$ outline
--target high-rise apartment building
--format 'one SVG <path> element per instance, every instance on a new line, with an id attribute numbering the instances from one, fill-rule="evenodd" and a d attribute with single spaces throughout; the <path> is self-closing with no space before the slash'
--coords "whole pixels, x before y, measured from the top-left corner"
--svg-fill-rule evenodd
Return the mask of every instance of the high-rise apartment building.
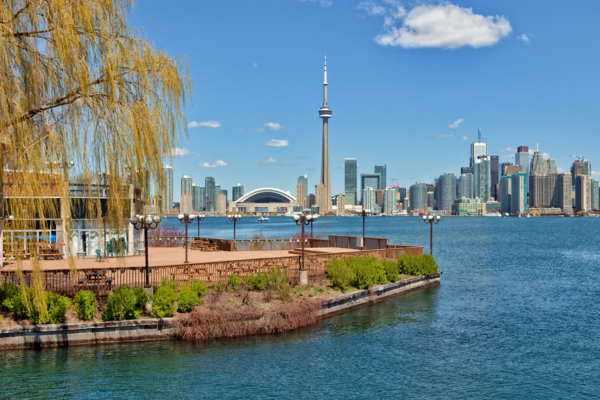
<path id="1" fill-rule="evenodd" d="M 503 175 L 512 175 L 519 172 L 523 172 L 523 167 L 519 165 L 514 165 L 516 166 L 510 166 L 506 167 L 505 172 L 504 171 Z"/>
<path id="2" fill-rule="evenodd" d="M 192 194 L 192 178 L 186 175 L 182 175 L 184 176 L 181 179 L 181 194 Z"/>
<path id="3" fill-rule="evenodd" d="M 558 196 L 556 184 L 557 184 L 557 174 L 538 174 L 530 176 L 529 180 L 529 206 L 536 208 L 545 208 L 558 206 Z M 533 167 L 529 170 L 534 171 Z"/>
<path id="4" fill-rule="evenodd" d="M 378 190 L 380 186 L 381 179 L 381 175 L 377 173 L 378 174 L 372 173 L 365 173 L 361 174 L 361 191 L 362 191 L 366 188 L 371 188 L 375 190 Z"/>
<path id="5" fill-rule="evenodd" d="M 226 215 L 227 213 L 227 198 L 226 194 L 222 191 L 217 197 L 217 213 L 220 215 Z"/>
<path id="6" fill-rule="evenodd" d="M 221 189 L 219 193 L 220 194 L 224 194 L 226 199 L 228 199 L 228 190 L 224 189 Z"/>
<path id="7" fill-rule="evenodd" d="M 528 197 L 528 183 L 527 174 L 521 172 L 511 175 L 511 213 L 514 214 L 519 215 L 523 213 L 527 213 L 528 209 L 527 201 Z"/>
<path id="8" fill-rule="evenodd" d="M 437 200 L 437 209 L 449 212 L 453 211 L 452 210 L 452 205 L 454 202 L 456 194 L 456 179 L 454 173 L 450 172 L 447 172 L 438 178 L 438 184 L 436 187 L 439 194 Z"/>
<path id="9" fill-rule="evenodd" d="M 427 184 L 423 182 L 418 182 L 409 187 L 409 209 L 413 211 L 417 210 L 420 211 L 425 211 L 427 202 Z"/>
<path id="10" fill-rule="evenodd" d="M 376 190 L 370 187 L 366 187 L 366 188 L 362 190 L 362 206 L 363 210 L 369 210 L 373 213 L 379 213 L 379 207 L 376 203 Z"/>
<path id="11" fill-rule="evenodd" d="M 461 174 L 458 180 L 458 186 L 457 197 L 460 198 L 464 197 L 467 198 L 473 198 L 473 175 L 469 173 L 470 174 Z"/>
<path id="12" fill-rule="evenodd" d="M 380 208 L 383 206 L 384 200 L 384 190 L 376 190 L 376 203 Z"/>
<path id="13" fill-rule="evenodd" d="M 397 191 L 393 188 L 389 187 L 384 190 L 383 212 L 388 215 L 391 215 L 396 209 L 396 197 Z"/>
<path id="14" fill-rule="evenodd" d="M 562 174 L 557 174 L 557 181 L 556 185 L 557 199 L 556 206 L 562 209 L 565 214 L 573 214 L 572 196 L 572 174 L 568 173 L 564 173 Z"/>
<path id="15" fill-rule="evenodd" d="M 402 203 L 403 201 L 407 196 L 407 189 L 403 187 L 400 187 L 396 188 L 396 189 L 399 194 L 400 200 Z"/>
<path id="16" fill-rule="evenodd" d="M 298 178 L 298 183 L 299 183 L 303 184 L 304 188 L 304 197 L 306 198 L 308 195 L 308 179 L 307 175 L 303 175 Z"/>
<path id="17" fill-rule="evenodd" d="M 500 193 L 497 193 L 497 186 L 499 182 L 499 156 L 494 156 L 490 156 L 490 171 L 491 187 L 490 192 L 492 197 L 497 201 L 499 201 L 498 197 Z"/>
<path id="18" fill-rule="evenodd" d="M 490 201 L 491 180 L 490 167 L 490 159 L 485 156 L 481 156 L 475 160 L 474 169 L 474 179 L 473 188 L 474 186 L 473 195 L 476 198 L 480 198 L 482 202 L 486 202 Z"/>
<path id="19" fill-rule="evenodd" d="M 344 215 L 345 213 L 345 198 L 344 194 L 340 193 L 337 197 L 337 205 L 336 203 L 337 209 L 337 215 Z"/>
<path id="20" fill-rule="evenodd" d="M 591 175 L 592 173 L 592 166 L 590 161 L 585 159 L 582 161 L 583 169 L 583 174 L 592 176 Z"/>
<path id="21" fill-rule="evenodd" d="M 500 193 L 501 213 L 503 214 L 507 213 L 511 214 L 511 202 L 512 182 L 511 175 L 503 175 L 500 180 Z"/>
<path id="22" fill-rule="evenodd" d="M 345 200 L 347 204 L 354 205 L 356 204 L 357 192 L 357 158 L 346 158 L 344 163 L 345 187 L 345 193 L 346 197 Z"/>
<path id="23" fill-rule="evenodd" d="M 592 178 L 591 183 L 591 209 L 594 210 L 599 210 L 600 208 L 599 188 L 599 184 L 598 180 Z"/>
<path id="24" fill-rule="evenodd" d="M 307 197 L 307 204 L 308 208 L 311 208 L 316 205 L 316 195 L 314 194 L 309 194 Z"/>
<path id="25" fill-rule="evenodd" d="M 520 146 L 517 148 L 517 152 L 515 155 L 515 165 L 518 165 L 522 167 L 522 172 L 527 173 L 525 174 L 529 175 L 529 150 L 528 146 Z"/>
<path id="26" fill-rule="evenodd" d="M 483 156 L 487 157 L 487 144 L 483 142 L 482 141 L 481 134 L 481 130 L 478 130 L 478 141 L 471 144 L 471 152 L 470 167 L 474 168 L 474 165 L 476 161 L 479 157 Z"/>
<path id="27" fill-rule="evenodd" d="M 185 214 L 192 214 L 193 212 L 193 201 L 192 194 L 181 194 L 180 197 L 180 213 Z"/>
<path id="28" fill-rule="evenodd" d="M 298 205 L 302 211 L 306 208 L 306 198 L 304 195 L 305 191 L 305 187 L 302 183 L 298 183 L 296 186 L 296 198 Z"/>
<path id="29" fill-rule="evenodd" d="M 587 212 L 591 210 L 591 202 L 592 198 L 591 191 L 591 177 L 588 175 L 578 175 L 576 179 L 576 212 Z"/>
<path id="30" fill-rule="evenodd" d="M 382 190 L 386 188 L 387 184 L 386 165 L 376 165 L 374 168 L 374 173 L 379 173 L 381 177 L 379 189 Z"/>
<path id="31" fill-rule="evenodd" d="M 232 187 L 232 201 L 236 201 L 244 195 L 244 188 L 242 184 L 238 182 L 237 186 Z"/>
<path id="32" fill-rule="evenodd" d="M 507 175 L 506 173 L 506 169 L 511 166 L 513 166 L 514 165 L 510 162 L 500 163 L 500 172 L 501 176 Z"/>
<path id="33" fill-rule="evenodd" d="M 192 207 L 194 211 L 203 211 L 204 196 L 203 191 L 201 187 L 195 184 L 192 184 Z"/>
<path id="34" fill-rule="evenodd" d="M 210 177 L 205 177 L 205 211 L 210 212 L 216 212 L 216 201 L 215 186 L 215 182 L 214 178 Z"/>
<path id="35" fill-rule="evenodd" d="M 173 183 L 174 175 L 173 167 L 167 165 L 164 167 L 165 179 L 165 190 L 163 194 L 163 212 L 167 210 L 173 209 Z"/>

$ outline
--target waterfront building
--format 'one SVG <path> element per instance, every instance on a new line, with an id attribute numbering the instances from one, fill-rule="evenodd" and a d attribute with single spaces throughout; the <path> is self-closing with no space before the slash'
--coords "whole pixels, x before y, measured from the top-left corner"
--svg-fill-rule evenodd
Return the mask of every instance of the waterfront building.
<path id="1" fill-rule="evenodd" d="M 236 201 L 244 195 L 244 188 L 242 184 L 238 182 L 237 186 L 232 187 L 232 201 Z"/>
<path id="2" fill-rule="evenodd" d="M 496 200 L 498 200 L 499 193 L 497 191 L 499 180 L 499 156 L 490 156 L 490 174 L 491 184 L 490 195 Z"/>
<path id="3" fill-rule="evenodd" d="M 574 186 L 576 181 L 578 175 L 585 175 L 585 171 L 584 166 L 582 162 L 578 160 L 575 160 L 572 165 L 571 168 L 571 172 L 573 180 Z"/>
<path id="4" fill-rule="evenodd" d="M 530 167 L 530 176 L 536 175 L 551 174 L 556 174 L 557 170 L 555 160 L 553 159 L 544 160 L 542 155 L 537 149 L 532 156 Z"/>
<path id="5" fill-rule="evenodd" d="M 512 187 L 511 183 L 512 183 L 511 175 L 503 175 L 500 180 L 500 193 L 501 213 L 503 214 L 507 213 L 511 214 L 511 197 Z"/>
<path id="6" fill-rule="evenodd" d="M 457 197 L 459 198 L 463 197 L 468 198 L 473 198 L 473 175 L 470 173 L 466 174 L 461 174 L 458 180 L 458 190 Z"/>
<path id="7" fill-rule="evenodd" d="M 316 188 L 316 199 L 318 208 L 321 215 L 326 215 L 329 211 L 331 204 L 331 197 L 327 197 L 327 189 L 325 185 L 321 183 L 319 183 Z"/>
<path id="8" fill-rule="evenodd" d="M 228 199 L 228 190 L 224 189 L 221 189 L 219 193 L 220 194 L 225 194 L 226 199 Z"/>
<path id="9" fill-rule="evenodd" d="M 396 196 L 397 192 L 396 192 L 395 188 L 394 188 L 389 187 L 384 190 L 383 212 L 388 215 L 391 215 L 396 209 Z"/>
<path id="10" fill-rule="evenodd" d="M 381 180 L 381 175 L 377 173 L 378 174 L 372 173 L 364 173 L 362 174 L 361 175 L 361 193 L 364 189 L 369 188 L 371 188 L 375 190 L 378 190 Z"/>
<path id="11" fill-rule="evenodd" d="M 336 205 L 337 207 L 337 215 L 344 215 L 345 213 L 345 198 L 344 194 L 340 193 L 339 195 L 338 193 Z"/>
<path id="12" fill-rule="evenodd" d="M 438 178 L 438 184 L 436 187 L 439 194 L 438 199 L 436 206 L 437 210 L 441 210 L 450 212 L 455 199 L 456 193 L 456 179 L 453 172 L 446 172 Z"/>
<path id="13" fill-rule="evenodd" d="M 375 165 L 374 169 L 374 173 L 379 173 L 381 177 L 380 184 L 378 189 L 383 190 L 387 187 L 386 170 L 386 165 Z"/>
<path id="14" fill-rule="evenodd" d="M 407 206 L 411 210 L 417 212 L 426 212 L 427 190 L 427 184 L 423 182 L 418 182 L 409 187 L 409 205 Z"/>
<path id="15" fill-rule="evenodd" d="M 528 184 L 527 173 L 520 172 L 515 174 L 511 175 L 511 213 L 517 215 L 524 213 L 527 213 L 528 209 L 527 198 L 528 200 Z"/>
<path id="16" fill-rule="evenodd" d="M 205 177 L 205 212 L 212 212 L 216 211 L 216 205 L 215 182 L 214 178 L 210 177 Z"/>
<path id="17" fill-rule="evenodd" d="M 583 170 L 583 174 L 592 176 L 591 175 L 592 173 L 592 168 L 591 163 L 589 160 L 585 160 L 585 158 L 582 162 Z"/>
<path id="18" fill-rule="evenodd" d="M 320 182 L 323 186 L 321 190 L 322 195 L 316 194 L 319 198 L 319 210 L 320 214 L 326 214 L 332 209 L 331 202 L 331 190 L 330 169 L 329 158 L 328 135 L 328 121 L 332 116 L 332 111 L 328 105 L 327 96 L 327 76 L 326 57 L 325 55 L 324 77 L 324 81 L 323 85 L 324 89 L 324 99 L 323 104 L 319 111 L 319 116 L 323 121 L 322 153 L 321 175 Z"/>
<path id="19" fill-rule="evenodd" d="M 462 198 L 458 199 L 455 199 L 452 205 L 452 215 L 479 215 L 483 214 L 484 207 L 484 203 L 478 198 L 473 199 L 467 198 Z"/>
<path id="20" fill-rule="evenodd" d="M 308 195 L 308 179 L 307 175 L 303 175 L 298 178 L 298 183 L 300 183 L 304 185 L 304 192 L 303 196 L 306 198 Z"/>
<path id="21" fill-rule="evenodd" d="M 517 148 L 517 152 L 515 155 L 515 165 L 521 166 L 522 168 L 522 172 L 527 173 L 525 174 L 529 175 L 529 150 L 528 146 L 520 146 Z"/>
<path id="22" fill-rule="evenodd" d="M 482 141 L 481 135 L 481 131 L 479 128 L 478 133 L 478 141 L 471 144 L 471 152 L 470 167 L 474 168 L 474 165 L 479 157 L 487 157 L 487 144 Z"/>
<path id="23" fill-rule="evenodd" d="M 557 181 L 556 185 L 557 197 L 556 207 L 561 208 L 565 214 L 573 214 L 572 195 L 572 174 L 568 173 L 564 173 L 562 174 L 557 174 Z"/>
<path id="24" fill-rule="evenodd" d="M 484 202 L 490 201 L 491 178 L 490 171 L 490 162 L 489 158 L 484 156 L 480 156 L 475 162 L 474 167 L 474 171 L 473 196 L 480 199 Z"/>
<path id="25" fill-rule="evenodd" d="M 197 185 L 196 184 L 192 184 L 192 207 L 194 211 L 202 211 L 204 207 L 204 189 Z"/>
<path id="26" fill-rule="evenodd" d="M 345 190 L 346 200 L 347 204 L 354 205 L 356 204 L 357 184 L 357 158 L 345 158 L 344 166 L 345 184 Z"/>
<path id="27" fill-rule="evenodd" d="M 379 213 L 379 207 L 376 203 L 376 190 L 370 187 L 366 187 L 362 192 L 362 206 L 363 210 L 369 210 L 373 213 Z"/>
<path id="28" fill-rule="evenodd" d="M 163 203 L 163 212 L 173 209 L 173 190 L 174 192 L 173 186 L 174 172 L 172 166 L 167 165 L 164 167 L 165 179 L 165 187 L 163 195 L 164 202 Z"/>
<path id="29" fill-rule="evenodd" d="M 193 198 L 192 194 L 181 194 L 180 197 L 180 213 L 187 214 L 192 214 L 193 212 Z"/>
<path id="30" fill-rule="evenodd" d="M 217 197 L 217 211 L 218 215 L 226 215 L 228 207 L 227 206 L 227 198 L 226 194 L 222 191 Z"/>
<path id="31" fill-rule="evenodd" d="M 519 165 L 514 165 L 516 166 L 507 166 L 505 172 L 504 170 L 503 175 L 511 175 L 515 174 L 519 172 L 523 172 L 523 167 Z"/>
<path id="32" fill-rule="evenodd" d="M 592 178 L 591 183 L 591 209 L 594 210 L 598 210 L 600 209 L 599 188 L 599 184 L 598 180 Z"/>
<path id="33" fill-rule="evenodd" d="M 485 211 L 486 213 L 497 212 L 501 211 L 501 203 L 498 201 L 490 201 L 486 203 L 485 204 Z"/>
<path id="34" fill-rule="evenodd" d="M 296 186 L 296 198 L 299 206 L 302 211 L 306 206 L 306 198 L 303 194 L 307 191 L 302 183 L 298 183 Z"/>
<path id="35" fill-rule="evenodd" d="M 529 207 L 546 208 L 555 206 L 558 202 L 556 185 L 557 181 L 557 174 L 537 174 L 531 176 L 529 180 Z M 536 170 L 532 165 L 531 171 Z"/>
<path id="36" fill-rule="evenodd" d="M 461 175 L 464 174 L 470 174 L 472 175 L 474 170 L 473 167 L 461 167 Z"/>
<path id="37" fill-rule="evenodd" d="M 182 175 L 184 176 L 181 179 L 181 194 L 192 194 L 192 178 L 186 175 Z"/>
<path id="38" fill-rule="evenodd" d="M 399 194 L 400 201 L 403 202 L 403 201 L 407 196 L 406 197 L 407 191 L 407 189 L 403 187 L 397 187 L 396 189 Z"/>
<path id="39" fill-rule="evenodd" d="M 273 188 L 261 188 L 249 192 L 236 201 L 228 203 L 227 208 L 230 213 L 253 213 L 257 215 L 273 215 L 284 214 L 291 211 L 298 206 L 297 199 L 288 192 Z M 314 199 L 315 195 L 309 195 L 311 197 Z"/>
<path id="40" fill-rule="evenodd" d="M 576 181 L 576 212 L 587 212 L 591 210 L 591 203 L 592 199 L 591 190 L 591 177 L 588 175 L 578 175 Z"/>

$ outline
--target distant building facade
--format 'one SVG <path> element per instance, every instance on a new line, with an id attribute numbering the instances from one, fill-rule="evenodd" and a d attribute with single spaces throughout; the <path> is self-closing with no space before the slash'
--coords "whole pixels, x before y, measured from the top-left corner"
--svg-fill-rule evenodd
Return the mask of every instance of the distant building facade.
<path id="1" fill-rule="evenodd" d="M 361 174 L 361 192 L 365 190 L 363 189 L 370 188 L 371 188 L 375 190 L 378 190 L 380 186 L 381 180 L 381 175 L 378 173 L 363 173 L 365 174 Z M 362 197 L 361 200 L 362 202 Z"/>
<path id="2" fill-rule="evenodd" d="M 363 199 L 362 203 L 363 210 L 369 210 L 373 213 L 379 213 L 379 207 L 376 202 L 376 190 L 370 187 L 366 187 L 362 192 L 362 199 Z"/>
<path id="3" fill-rule="evenodd" d="M 181 179 L 181 194 L 192 194 L 192 178 L 186 175 L 182 175 L 184 176 Z"/>
<path id="4" fill-rule="evenodd" d="M 476 198 L 480 198 L 482 202 L 486 202 L 490 200 L 491 181 L 490 168 L 490 161 L 488 157 L 482 156 L 475 160 L 474 169 L 474 179 L 473 188 L 474 186 L 473 195 Z"/>
<path id="5" fill-rule="evenodd" d="M 427 193 L 427 184 L 422 182 L 418 182 L 410 186 L 409 191 L 409 209 L 413 211 L 419 210 L 426 211 Z"/>
<path id="6" fill-rule="evenodd" d="M 345 199 L 348 205 L 356 205 L 357 193 L 357 158 L 346 158 L 344 164 L 345 188 Z"/>
<path id="7" fill-rule="evenodd" d="M 244 186 L 240 183 L 238 183 L 237 186 L 232 187 L 232 201 L 236 201 L 244 195 Z"/>
<path id="8" fill-rule="evenodd" d="M 519 215 L 528 211 L 528 184 L 527 173 L 520 172 L 511 176 L 511 213 L 514 214 Z"/>
<path id="9" fill-rule="evenodd" d="M 181 194 L 180 197 L 180 213 L 185 214 L 192 214 L 193 212 L 193 201 L 192 194 Z"/>
<path id="10" fill-rule="evenodd" d="M 386 165 L 375 165 L 374 169 L 374 173 L 379 173 L 381 178 L 380 180 L 380 184 L 378 188 L 378 189 L 383 190 L 387 187 L 387 182 Z"/>
<path id="11" fill-rule="evenodd" d="M 214 178 L 210 177 L 205 177 L 205 212 L 213 212 L 217 211 L 215 202 L 216 198 L 215 189 L 215 182 Z"/>
<path id="12" fill-rule="evenodd" d="M 527 173 L 525 174 L 529 175 L 529 150 L 528 146 L 520 146 L 517 148 L 517 152 L 515 155 L 515 165 L 521 166 L 522 168 L 522 172 Z"/>
<path id="13" fill-rule="evenodd" d="M 174 180 L 173 171 L 173 167 L 167 165 L 164 167 L 165 179 L 165 191 L 163 194 L 163 212 L 169 210 L 173 209 L 173 178 Z"/>

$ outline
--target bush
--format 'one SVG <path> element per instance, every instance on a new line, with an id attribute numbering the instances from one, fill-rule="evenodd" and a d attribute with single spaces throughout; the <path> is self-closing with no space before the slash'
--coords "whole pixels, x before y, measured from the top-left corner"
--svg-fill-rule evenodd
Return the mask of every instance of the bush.
<path id="1" fill-rule="evenodd" d="M 48 292 L 46 295 L 46 301 L 48 313 L 48 322 L 52 324 L 58 324 L 63 322 L 65 318 L 66 313 L 69 309 L 71 305 L 71 300 L 67 297 L 58 295 L 54 293 Z"/>
<path id="2" fill-rule="evenodd" d="M 398 262 L 399 272 L 407 275 L 416 276 L 425 275 L 423 276 L 428 276 L 438 271 L 438 265 L 434 258 L 430 255 L 425 254 L 421 256 L 403 255 L 399 257 Z"/>
<path id="3" fill-rule="evenodd" d="M 2 304 L 4 300 L 8 298 L 12 298 L 16 293 L 16 292 L 21 290 L 20 287 L 8 282 L 6 282 L 1 286 L 0 287 L 0 304 Z"/>
<path id="4" fill-rule="evenodd" d="M 171 287 L 174 291 L 177 291 L 178 290 L 180 286 L 180 282 L 175 279 L 170 279 L 166 277 L 163 277 L 160 287 L 167 286 Z"/>
<path id="5" fill-rule="evenodd" d="M 381 261 L 387 277 L 388 282 L 394 282 L 398 280 L 399 278 L 399 267 L 398 262 L 396 262 L 386 259 L 384 259 Z"/>
<path id="6" fill-rule="evenodd" d="M 244 289 L 249 290 L 258 291 L 263 289 L 267 286 L 267 282 L 265 274 L 259 273 L 260 274 L 249 275 L 244 277 L 242 285 L 243 285 Z"/>
<path id="7" fill-rule="evenodd" d="M 237 275 L 233 274 L 229 276 L 227 285 L 230 291 L 238 291 L 242 285 L 242 281 Z"/>
<path id="8" fill-rule="evenodd" d="M 292 302 L 293 298 L 292 297 L 292 289 L 290 285 L 286 283 L 275 288 L 276 293 L 282 301 L 287 302 Z"/>
<path id="9" fill-rule="evenodd" d="M 10 289 L 10 297 L 6 297 L 2 304 L 6 308 L 17 318 L 28 318 L 32 324 L 50 323 L 55 324 L 62 323 L 66 313 L 71 306 L 71 302 L 69 298 L 49 292 L 45 292 L 45 297 L 47 316 L 42 316 L 34 302 L 34 294 L 32 288 L 26 288 L 25 293 L 27 297 L 27 302 L 20 288 L 15 286 L 16 290 Z"/>
<path id="10" fill-rule="evenodd" d="M 355 278 L 354 270 L 348 266 L 344 260 L 338 259 L 330 261 L 326 268 L 326 272 L 327 276 L 330 280 L 332 285 L 336 288 L 342 291 L 346 291 L 351 285 L 354 282 Z"/>
<path id="11" fill-rule="evenodd" d="M 102 312 L 102 321 L 112 321 L 128 319 L 136 319 L 140 317 L 149 299 L 148 293 L 144 288 L 140 287 L 133 289 L 126 286 L 122 286 L 109 296 L 107 308 Z"/>
<path id="12" fill-rule="evenodd" d="M 184 313 L 190 312 L 196 305 L 200 305 L 203 301 L 198 297 L 198 293 L 192 289 L 187 287 L 183 287 L 179 292 L 178 307 L 178 311 Z"/>
<path id="13" fill-rule="evenodd" d="M 86 290 L 82 290 L 77 293 L 74 298 L 73 302 L 75 314 L 82 320 L 91 320 L 94 318 L 96 306 L 96 300 L 95 295 L 92 291 Z"/>
<path id="14" fill-rule="evenodd" d="M 17 318 L 29 318 L 30 313 L 27 307 L 27 303 L 23 294 L 23 290 L 19 287 L 11 284 L 12 288 L 5 292 L 5 298 L 2 303 L 3 307 L 12 313 Z M 26 288 L 25 291 L 29 305 L 33 308 L 33 292 L 30 288 Z"/>
<path id="15" fill-rule="evenodd" d="M 361 289 L 368 289 L 371 285 L 385 283 L 387 282 L 387 277 L 383 265 L 374 258 L 370 257 L 365 258 L 357 257 L 352 259 L 348 259 L 349 263 L 354 270 L 355 274 L 355 279 L 354 286 L 355 286 Z"/>
<path id="16" fill-rule="evenodd" d="M 191 289 L 197 293 L 200 298 L 204 297 L 207 293 L 208 292 L 208 288 L 205 282 L 198 280 L 192 280 L 191 287 Z"/>
<path id="17" fill-rule="evenodd" d="M 172 317 L 176 309 L 175 303 L 178 299 L 177 293 L 175 291 L 172 286 L 168 285 L 161 286 L 154 295 L 154 299 L 152 307 L 152 314 L 155 318 L 159 318 Z"/>

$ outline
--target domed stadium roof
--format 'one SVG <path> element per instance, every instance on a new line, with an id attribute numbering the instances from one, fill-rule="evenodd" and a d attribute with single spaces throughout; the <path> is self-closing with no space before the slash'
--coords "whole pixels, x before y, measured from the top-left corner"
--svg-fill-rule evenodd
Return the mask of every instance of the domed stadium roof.
<path id="1" fill-rule="evenodd" d="M 285 203 L 287 204 L 296 202 L 296 199 L 288 193 L 278 189 L 272 188 L 261 188 L 249 192 L 237 200 L 236 203 Z"/>

